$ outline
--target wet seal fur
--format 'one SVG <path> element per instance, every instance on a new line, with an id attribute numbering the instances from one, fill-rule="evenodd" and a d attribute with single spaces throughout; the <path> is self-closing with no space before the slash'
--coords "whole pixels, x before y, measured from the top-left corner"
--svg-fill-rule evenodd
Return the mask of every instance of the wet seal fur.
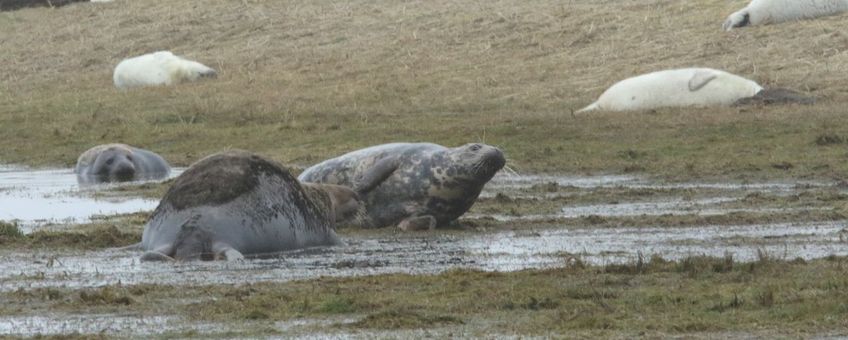
<path id="1" fill-rule="evenodd" d="M 790 90 L 782 89 L 765 89 L 754 81 L 724 71 L 707 68 L 685 68 L 653 72 L 625 79 L 616 83 L 601 94 L 597 101 L 574 113 L 581 113 L 594 110 L 602 110 L 619 111 L 656 109 L 666 107 L 699 107 L 740 105 L 750 103 L 778 104 L 793 103 L 808 104 L 815 100 Z"/>
<path id="2" fill-rule="evenodd" d="M 833 15 L 848 11 L 848 0 L 752 0 L 746 7 L 728 16 L 722 26 L 722 30 L 729 31 L 735 28 L 757 25 L 764 25 L 819 17 Z"/>
<path id="3" fill-rule="evenodd" d="M 145 86 L 170 85 L 185 82 L 195 81 L 205 78 L 216 78 L 218 74 L 215 70 L 200 63 L 179 57 L 168 51 L 160 51 L 122 60 L 114 69 L 113 80 L 115 86 L 120 89 Z"/>
<path id="4" fill-rule="evenodd" d="M 262 256 L 305 247 L 338 245 L 342 243 L 334 232 L 336 220 L 350 220 L 361 210 L 362 204 L 356 193 L 346 187 L 327 185 L 301 184 L 281 165 L 255 154 L 239 150 L 232 150 L 209 156 L 195 163 L 177 178 L 145 225 L 140 248 L 147 251 L 142 257 L 142 261 L 159 260 L 213 260 L 217 259 L 236 260 L 249 256 Z"/>
<path id="5" fill-rule="evenodd" d="M 343 185 L 351 187 L 360 193 L 365 203 L 366 216 L 358 224 L 364 227 L 383 227 L 396 225 L 403 230 L 431 229 L 450 223 L 470 209 L 484 186 L 505 164 L 504 155 L 498 148 L 483 144 L 468 144 L 454 148 L 428 143 L 393 143 L 366 148 L 324 161 L 305 170 L 299 177 L 300 181 Z"/>
<path id="6" fill-rule="evenodd" d="M 100 145 L 91 148 L 80 155 L 75 166 L 75 173 L 80 184 L 92 184 L 110 182 L 117 182 L 166 178 L 170 173 L 170 167 L 166 160 L 156 153 L 124 144 L 115 143 Z"/>

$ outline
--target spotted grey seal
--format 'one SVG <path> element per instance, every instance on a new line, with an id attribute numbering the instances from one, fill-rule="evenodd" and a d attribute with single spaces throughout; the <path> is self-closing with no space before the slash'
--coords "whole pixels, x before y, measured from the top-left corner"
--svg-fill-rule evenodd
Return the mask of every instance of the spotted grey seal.
<path id="1" fill-rule="evenodd" d="M 397 225 L 400 229 L 431 229 L 454 221 L 472 206 L 484 186 L 505 164 L 504 154 L 497 147 L 474 143 L 452 148 L 430 143 L 393 143 L 366 148 L 324 161 L 305 170 L 299 177 L 301 181 L 342 185 L 350 187 L 359 192 L 365 202 L 365 215 L 359 222 L 362 227 L 381 227 Z"/>
<path id="2" fill-rule="evenodd" d="M 307 247 L 337 245 L 341 243 L 334 231 L 336 220 L 349 220 L 360 211 L 362 205 L 355 191 L 341 186 L 300 183 L 284 168 L 277 163 L 245 151 L 233 150 L 212 155 L 198 161 L 177 177 L 145 225 L 140 248 L 147 251 L 141 260 L 207 260 L 220 259 L 233 260 Z"/>
<path id="3" fill-rule="evenodd" d="M 159 179 L 166 178 L 170 172 L 170 166 L 161 156 L 150 151 L 123 144 L 105 144 L 90 148 L 79 156 L 75 169 L 78 181 L 82 184 L 88 184 L 108 182 L 119 182 L 150 179 Z"/>

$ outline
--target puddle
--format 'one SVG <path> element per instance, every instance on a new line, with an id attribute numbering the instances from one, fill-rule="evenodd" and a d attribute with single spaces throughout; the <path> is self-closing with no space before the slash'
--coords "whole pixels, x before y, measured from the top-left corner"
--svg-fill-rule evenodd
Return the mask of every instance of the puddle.
<path id="1" fill-rule="evenodd" d="M 710 226 L 683 228 L 610 228 L 601 229 L 563 228 L 486 234 L 469 232 L 457 234 L 427 233 L 371 238 L 347 238 L 345 247 L 315 248 L 286 253 L 277 258 L 231 262 L 139 263 L 140 252 L 107 251 L 68 253 L 40 252 L 23 254 L 9 251 L 0 254 L 5 259 L 0 265 L 0 290 L 5 291 L 35 287 L 96 287 L 105 285 L 150 283 L 188 285 L 227 284 L 270 281 L 277 282 L 331 276 L 354 276 L 393 273 L 432 274 L 455 268 L 469 268 L 490 271 L 509 271 L 560 266 L 564 264 L 564 254 L 576 254 L 585 262 L 593 264 L 624 263 L 635 260 L 640 253 L 647 257 L 656 254 L 668 259 L 678 259 L 692 255 L 723 256 L 729 253 L 738 261 L 755 261 L 760 251 L 779 258 L 819 258 L 831 255 L 848 255 L 848 234 L 845 221 L 835 222 L 733 226 Z"/>
<path id="2" fill-rule="evenodd" d="M 746 183 L 742 182 L 669 182 L 650 180 L 643 177 L 626 175 L 571 176 L 551 175 L 511 175 L 500 172 L 486 186 L 487 191 L 526 189 L 538 184 L 556 183 L 560 186 L 587 189 L 604 188 L 655 189 L 709 189 L 732 190 L 752 190 L 769 192 L 790 191 L 802 188 L 835 186 L 838 182 L 807 181 Z"/>
<path id="3" fill-rule="evenodd" d="M 698 199 L 685 199 L 678 197 L 673 197 L 663 201 L 651 202 L 635 202 L 604 204 L 569 206 L 562 207 L 559 213 L 549 214 L 508 215 L 502 214 L 467 214 L 466 218 L 483 218 L 488 217 L 502 222 L 522 220 L 527 221 L 587 217 L 591 216 L 610 217 L 681 215 L 712 216 L 743 212 L 760 213 L 781 213 L 820 210 L 827 210 L 832 208 L 817 207 L 781 208 L 755 207 L 735 208 L 720 207 L 722 203 L 737 202 L 741 198 L 717 197 Z"/>
<path id="4" fill-rule="evenodd" d="M 227 325 L 220 325 L 208 323 L 187 322 L 180 318 L 172 316 L 147 316 L 104 314 L 72 315 L 59 314 L 54 314 L 43 316 L 17 316 L 0 318 L 0 334 L 23 336 L 77 334 L 108 334 L 113 335 L 125 333 L 136 336 L 145 335 L 160 335 L 166 333 L 196 331 L 208 332 L 213 331 L 222 332 L 228 330 Z"/>
<path id="5" fill-rule="evenodd" d="M 186 319 L 176 316 L 148 316 L 113 314 L 94 314 L 72 315 L 60 313 L 53 313 L 46 315 L 36 315 L 0 317 L 0 335 L 26 337 L 51 336 L 75 334 L 82 335 L 100 335 L 137 338 L 171 336 L 187 333 L 192 337 L 232 337 L 232 334 L 260 330 L 274 331 L 285 337 L 295 337 L 302 339 L 377 338 L 419 338 L 471 336 L 465 332 L 466 325 L 451 328 L 441 327 L 431 327 L 427 329 L 395 330 L 370 330 L 335 328 L 331 326 L 354 323 L 359 320 L 353 318 L 295 319 L 270 323 L 241 320 L 235 323 L 201 322 Z M 517 338 L 499 334 L 492 334 L 498 338 Z M 279 338 L 268 334 L 266 338 Z"/>
<path id="6" fill-rule="evenodd" d="M 134 198 L 94 198 L 84 193 L 122 184 L 87 185 L 81 188 L 77 182 L 77 178 L 72 169 L 33 170 L 6 166 L 0 168 L 0 220 L 9 221 L 16 221 L 23 232 L 29 233 L 44 225 L 54 223 L 86 223 L 95 215 L 111 215 L 153 210 L 158 204 L 157 200 Z M 173 169 L 170 177 L 177 176 L 184 169 Z M 136 184 L 144 182 L 132 182 Z"/>

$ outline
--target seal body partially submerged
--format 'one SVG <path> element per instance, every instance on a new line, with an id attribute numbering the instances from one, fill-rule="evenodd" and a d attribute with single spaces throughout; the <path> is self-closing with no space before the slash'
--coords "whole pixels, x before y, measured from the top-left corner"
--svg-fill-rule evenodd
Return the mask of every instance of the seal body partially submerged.
<path id="1" fill-rule="evenodd" d="M 123 144 L 102 144 L 91 148 L 79 156 L 75 169 L 78 181 L 82 184 L 92 184 L 108 182 L 120 182 L 140 180 L 159 179 L 166 178 L 170 173 L 170 167 L 166 160 L 159 155 L 150 151 Z"/>
<path id="2" fill-rule="evenodd" d="M 349 219 L 360 210 L 358 195 L 344 186 L 302 185 L 282 166 L 260 156 L 243 151 L 233 150 L 209 156 L 195 163 L 176 179 L 146 224 L 140 247 L 147 251 L 141 260 L 241 259 L 245 256 L 257 256 L 306 247 L 337 245 L 341 243 L 334 231 L 336 220 Z"/>
<path id="3" fill-rule="evenodd" d="M 392 143 L 362 149 L 323 162 L 306 169 L 299 177 L 300 181 L 343 185 L 351 187 L 360 192 L 365 203 L 366 216 L 360 221 L 360 225 L 366 227 L 383 227 L 396 225 L 402 229 L 431 229 L 454 221 L 472 206 L 486 183 L 505 165 L 504 154 L 497 148 L 483 144 L 469 144 L 454 148 L 427 143 Z"/>

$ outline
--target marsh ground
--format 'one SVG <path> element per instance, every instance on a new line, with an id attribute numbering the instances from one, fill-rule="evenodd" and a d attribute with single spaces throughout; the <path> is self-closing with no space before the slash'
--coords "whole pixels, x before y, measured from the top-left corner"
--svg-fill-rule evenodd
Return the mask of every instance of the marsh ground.
<path id="1" fill-rule="evenodd" d="M 848 121 L 844 113 L 848 95 L 843 76 L 848 70 L 848 34 L 844 15 L 794 23 L 721 32 L 723 17 L 744 5 L 744 1 L 448 1 L 225 1 L 118 1 L 109 3 L 0 12 L 0 143 L 0 162 L 35 166 L 69 167 L 83 150 L 100 143 L 123 142 L 159 152 L 177 166 L 226 148 L 246 148 L 291 165 L 303 166 L 360 147 L 395 141 L 426 141 L 449 145 L 481 141 L 501 147 L 518 173 L 633 174 L 659 180 L 725 182 L 810 180 L 829 184 L 819 187 L 794 186 L 790 193 L 731 191 L 732 201 L 708 202 L 707 208 L 723 209 L 721 214 L 703 214 L 685 204 L 670 207 L 684 213 L 567 216 L 564 206 L 616 211 L 615 205 L 677 199 L 686 202 L 729 196 L 727 191 L 704 188 L 601 188 L 586 190 L 539 181 L 536 186 L 484 196 L 463 224 L 471 230 L 451 230 L 438 233 L 486 233 L 517 229 L 650 227 L 673 228 L 788 223 L 842 222 L 846 217 L 843 180 L 848 169 Z M 404 337 L 424 329 L 439 337 L 516 334 L 630 337 L 642 335 L 743 336 L 846 334 L 845 259 L 840 257 L 807 261 L 763 257 L 747 265 L 721 258 L 606 266 L 586 265 L 572 261 L 560 268 L 494 274 L 466 269 L 434 275 L 387 275 L 229 286 L 110 285 L 99 288 L 23 289 L 2 294 L 4 314 L 20 318 L 0 321 L 0 329 L 39 322 L 28 317 L 54 312 L 75 324 L 70 315 L 102 315 L 105 319 L 165 322 L 151 317 L 170 310 L 185 318 L 167 323 L 223 325 L 174 332 L 187 336 L 214 333 L 222 336 L 308 334 L 327 329 L 337 333 Z M 571 111 L 591 103 L 609 84 L 632 75 L 664 68 L 700 66 L 724 69 L 770 86 L 789 87 L 820 98 L 815 105 L 664 110 L 572 116 Z M 218 80 L 178 86 L 119 92 L 111 86 L 111 70 L 122 58 L 165 48 L 217 68 Z M 96 250 L 137 239 L 144 216 L 129 216 L 83 226 L 81 233 L 2 234 L 3 250 L 25 255 L 47 248 Z M 148 185 L 116 194 L 157 196 L 164 187 Z M 346 235 L 366 237 L 396 232 L 344 229 Z M 746 245 L 760 243 L 749 238 L 734 241 Z M 251 327 L 235 329 L 233 320 Z"/>

